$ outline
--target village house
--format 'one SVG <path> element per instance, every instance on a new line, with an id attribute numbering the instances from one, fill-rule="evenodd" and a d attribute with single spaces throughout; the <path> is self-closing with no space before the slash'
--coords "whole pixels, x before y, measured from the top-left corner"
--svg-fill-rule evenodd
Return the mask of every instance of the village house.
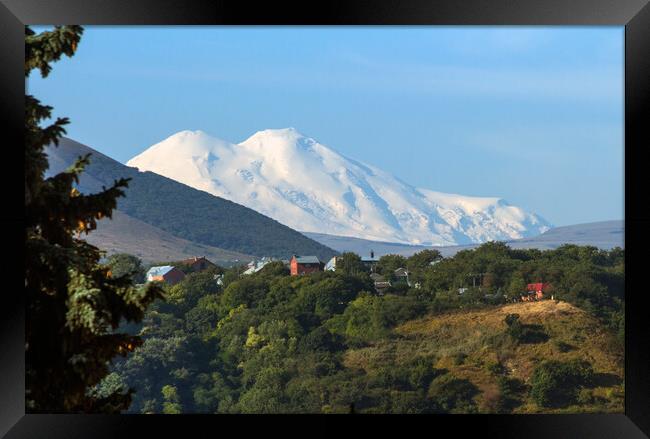
<path id="1" fill-rule="evenodd" d="M 364 266 L 372 272 L 376 271 L 375 270 L 376 265 L 379 261 L 379 259 L 375 257 L 374 253 L 375 252 L 371 250 L 370 255 L 370 257 L 361 257 L 361 261 Z"/>
<path id="2" fill-rule="evenodd" d="M 552 289 L 549 283 L 538 282 L 540 283 L 533 283 L 527 284 L 526 293 L 521 296 L 521 301 L 528 301 L 543 300 L 545 292 L 548 292 Z"/>
<path id="3" fill-rule="evenodd" d="M 396 282 L 398 283 L 402 282 L 408 284 L 406 285 L 411 286 L 408 277 L 408 272 L 406 268 L 398 268 L 393 272 L 393 276 Z"/>
<path id="4" fill-rule="evenodd" d="M 325 264 L 324 269 L 326 271 L 335 271 L 337 262 L 342 257 L 338 256 L 334 256 Z"/>
<path id="5" fill-rule="evenodd" d="M 170 285 L 173 285 L 183 280 L 185 276 L 183 272 L 175 267 L 171 266 L 156 266 L 149 269 L 146 274 L 146 278 L 148 282 L 157 281 L 164 282 Z"/>
<path id="6" fill-rule="evenodd" d="M 386 280 L 385 277 L 377 273 L 371 273 L 370 277 L 374 284 L 375 289 L 377 290 L 378 294 L 382 295 L 386 289 L 390 287 L 391 286 L 391 282 Z"/>
<path id="7" fill-rule="evenodd" d="M 293 276 L 315 272 L 322 271 L 324 266 L 324 264 L 315 256 L 301 256 L 293 255 L 290 261 L 290 272 L 291 276 Z"/>
<path id="8" fill-rule="evenodd" d="M 195 272 L 201 271 L 205 270 L 209 268 L 216 267 L 216 265 L 204 257 L 194 257 L 180 261 L 180 264 L 184 265 L 189 267 L 190 271 Z"/>
<path id="9" fill-rule="evenodd" d="M 268 264 L 276 260 L 269 257 L 262 257 L 261 259 L 256 261 L 254 260 L 247 264 L 247 269 L 241 275 L 248 275 L 259 272 L 263 268 Z"/>
<path id="10" fill-rule="evenodd" d="M 376 264 L 379 262 L 379 259 L 374 257 L 374 253 L 372 250 L 370 253 L 370 257 L 362 257 L 360 258 L 363 265 L 365 267 L 371 272 L 375 271 Z M 336 265 L 339 260 L 341 260 L 341 256 L 334 256 L 325 264 L 324 269 L 326 271 L 336 271 Z"/>

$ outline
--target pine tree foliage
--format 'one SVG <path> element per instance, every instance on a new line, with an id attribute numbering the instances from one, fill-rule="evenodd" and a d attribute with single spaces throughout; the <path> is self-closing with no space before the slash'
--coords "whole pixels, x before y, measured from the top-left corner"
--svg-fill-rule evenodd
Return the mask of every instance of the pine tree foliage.
<path id="1" fill-rule="evenodd" d="M 93 389 L 108 373 L 111 361 L 118 355 L 125 356 L 142 343 L 139 337 L 116 332 L 122 321 L 140 321 L 148 305 L 157 298 L 162 297 L 162 290 L 153 284 L 138 288 L 133 286 L 130 276 L 113 277 L 109 267 L 99 263 L 102 252 L 82 239 L 83 235 L 95 229 L 97 220 L 111 215 L 118 199 L 128 185 L 128 179 L 119 179 L 110 187 L 96 194 L 81 194 L 75 187 L 84 168 L 91 161 L 89 156 L 80 157 L 69 169 L 49 178 L 44 178 L 48 165 L 44 147 L 57 144 L 69 119 L 59 118 L 43 128 L 40 123 L 51 118 L 52 107 L 42 104 L 33 96 L 25 95 L 25 220 L 26 260 L 25 279 L 26 301 L 26 411 L 31 412 L 118 412 L 129 407 L 132 390 L 119 388 L 109 394 L 98 395 Z M 36 68 L 44 78 L 51 72 L 51 64 L 64 56 L 73 57 L 83 32 L 82 26 L 56 26 L 52 31 L 36 33 L 27 26 L 25 32 L 25 77 Z"/>

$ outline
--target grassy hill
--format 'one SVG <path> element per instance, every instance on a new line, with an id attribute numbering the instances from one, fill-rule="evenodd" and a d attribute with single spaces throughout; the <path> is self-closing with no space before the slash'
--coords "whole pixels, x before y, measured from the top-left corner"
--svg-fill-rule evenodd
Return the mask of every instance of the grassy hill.
<path id="1" fill-rule="evenodd" d="M 535 413 L 624 412 L 623 352 L 612 336 L 592 317 L 584 311 L 565 302 L 546 301 L 510 304 L 495 308 L 473 311 L 455 312 L 408 321 L 395 329 L 396 337 L 363 348 L 347 350 L 344 362 L 349 369 L 359 369 L 370 375 L 390 364 L 400 365 L 409 363 L 420 357 L 432 360 L 435 368 L 447 370 L 454 377 L 468 380 L 480 390 L 474 398 L 481 413 L 496 412 L 494 403 L 500 396 L 499 378 L 504 377 L 519 384 L 512 413 Z M 593 367 L 595 378 L 593 385 L 581 392 L 581 404 L 558 408 L 538 407 L 530 395 L 530 383 L 535 367 L 546 359 L 565 361 L 576 359 L 588 361 Z M 505 316 L 514 313 L 519 314 L 522 324 L 532 325 L 547 335 L 534 343 L 513 343 L 503 336 L 506 329 Z M 505 370 L 495 372 L 494 364 L 500 363 L 505 366 Z"/>
<path id="2" fill-rule="evenodd" d="M 82 175 L 79 184 L 79 190 L 88 193 L 97 192 L 104 186 L 110 186 L 114 180 L 121 178 L 131 178 L 125 197 L 118 199 L 118 210 L 131 217 L 158 228 L 178 238 L 198 244 L 250 255 L 288 258 L 293 254 L 316 255 L 325 260 L 335 255 L 335 251 L 253 210 L 150 172 L 140 173 L 137 169 L 128 167 L 86 146 L 64 137 L 58 147 L 48 147 L 47 152 L 50 164 L 49 174 L 60 172 L 72 164 L 77 157 L 91 152 L 91 162 Z"/>

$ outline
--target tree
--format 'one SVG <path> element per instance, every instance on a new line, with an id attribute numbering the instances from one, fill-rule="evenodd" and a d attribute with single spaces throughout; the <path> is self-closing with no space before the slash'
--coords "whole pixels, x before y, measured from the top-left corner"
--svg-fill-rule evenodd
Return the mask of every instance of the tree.
<path id="1" fill-rule="evenodd" d="M 507 334 L 514 340 L 518 341 L 522 338 L 523 330 L 523 326 L 520 320 L 520 315 L 515 313 L 513 314 L 507 314 L 504 320 L 507 326 Z"/>
<path id="2" fill-rule="evenodd" d="M 41 128 L 40 122 L 51 117 L 52 107 L 41 104 L 34 96 L 25 95 L 25 217 L 26 267 L 25 271 L 26 313 L 26 411 L 31 412 L 118 412 L 127 408 L 131 400 L 132 390 L 119 387 L 100 395 L 92 389 L 107 375 L 110 361 L 118 355 L 124 356 L 142 342 L 139 337 L 115 332 L 121 320 L 140 321 L 148 304 L 163 295 L 158 287 L 151 285 L 136 289 L 128 277 L 112 277 L 109 267 L 99 263 L 102 254 L 100 250 L 81 239 L 81 234 L 94 230 L 98 219 L 109 217 L 129 180 L 117 179 L 111 187 L 95 194 L 81 194 L 75 187 L 84 168 L 89 162 L 89 156 L 80 157 L 68 170 L 48 178 L 43 177 L 49 165 L 44 149 L 48 145 L 57 145 L 68 119 L 59 117 L 50 125 Z M 37 34 L 29 28 L 25 27 L 25 77 L 35 68 L 45 77 L 51 72 L 51 64 L 65 55 L 71 57 L 75 52 L 83 31 L 82 26 L 56 26 L 53 30 Z"/>
<path id="3" fill-rule="evenodd" d="M 110 256 L 107 261 L 107 265 L 111 268 L 112 277 L 130 276 L 135 283 L 145 283 L 145 273 L 140 259 L 133 255 L 125 253 L 118 253 Z"/>
<path id="4" fill-rule="evenodd" d="M 513 298 L 518 297 L 526 292 L 526 283 L 521 274 L 518 272 L 513 275 L 510 283 L 508 287 L 508 295 Z"/>
<path id="5" fill-rule="evenodd" d="M 479 393 L 478 389 L 473 383 L 466 379 L 457 378 L 449 374 L 445 374 L 438 377 L 433 380 L 429 388 L 428 395 L 434 405 L 436 412 L 443 413 L 475 413 L 477 409 L 476 404 L 473 398 Z"/>
<path id="6" fill-rule="evenodd" d="M 176 387 L 171 385 L 165 385 L 161 390 L 164 399 L 163 408 L 163 413 L 168 414 L 179 414 L 182 412 L 182 408 Z"/>
<path id="7" fill-rule="evenodd" d="M 441 253 L 437 250 L 426 249 L 418 252 L 409 257 L 406 262 L 406 268 L 410 271 L 414 271 L 423 270 L 429 267 L 432 262 L 436 261 L 440 261 L 442 257 Z"/>
<path id="8" fill-rule="evenodd" d="M 337 259 L 336 266 L 336 271 L 341 272 L 347 275 L 356 275 L 367 271 L 362 262 L 361 258 L 356 254 L 352 252 L 345 252 Z"/>
<path id="9" fill-rule="evenodd" d="M 560 407 L 568 405 L 575 402 L 578 395 L 578 391 L 582 388 L 592 384 L 594 373 L 591 365 L 587 362 L 574 359 L 568 362 L 562 362 L 553 360 L 545 361 L 536 368 L 531 378 L 531 390 L 530 394 L 533 399 L 539 406 L 546 407 Z"/>
<path id="10" fill-rule="evenodd" d="M 381 274 L 385 276 L 392 276 L 395 270 L 399 268 L 404 268 L 406 265 L 406 257 L 399 255 L 388 254 L 390 255 L 385 255 L 380 258 L 377 264 L 377 271 Z"/>
<path id="11" fill-rule="evenodd" d="M 217 282 L 216 275 L 216 270 L 208 269 L 203 271 L 189 274 L 180 282 L 169 289 L 168 298 L 168 303 L 175 306 L 174 313 L 179 316 L 184 314 L 195 306 L 201 297 L 219 292 L 221 288 Z"/>

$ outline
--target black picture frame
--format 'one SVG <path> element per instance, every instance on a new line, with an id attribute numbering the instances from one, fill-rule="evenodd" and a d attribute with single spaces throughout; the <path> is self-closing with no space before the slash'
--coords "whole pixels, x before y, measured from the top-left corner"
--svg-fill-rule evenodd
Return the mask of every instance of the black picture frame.
<path id="1" fill-rule="evenodd" d="M 23 145 L 24 89 L 24 24 L 138 25 L 159 24 L 174 25 L 504 25 L 625 25 L 625 198 L 626 304 L 625 414 L 547 415 L 355 416 L 303 417 L 307 435 L 313 432 L 335 434 L 341 431 L 340 422 L 362 425 L 366 435 L 394 427 L 399 432 L 421 426 L 427 434 L 480 435 L 484 437 L 519 438 L 524 437 L 585 438 L 650 437 L 650 330 L 646 323 L 642 282 L 644 275 L 644 251 L 650 243 L 649 185 L 644 182 L 646 162 L 643 151 L 650 143 L 646 120 L 650 103 L 650 9 L 647 0 L 464 0 L 425 1 L 359 0 L 292 3 L 235 1 L 187 1 L 161 0 L 121 1 L 83 0 L 3 0 L 0 5 L 1 101 L 5 165 L 2 173 L 4 210 L 0 216 L 0 227 L 5 233 L 5 254 L 10 256 L 3 268 L 5 275 L 0 312 L 0 434 L 10 438 L 132 437 L 136 435 L 136 427 L 147 428 L 147 435 L 193 435 L 200 426 L 215 434 L 228 434 L 224 426 L 236 427 L 238 434 L 260 426 L 269 435 L 274 429 L 290 432 L 299 424 L 282 416 L 265 416 L 254 422 L 240 416 L 194 415 L 24 415 L 24 301 L 21 291 L 23 287 L 19 274 L 23 267 L 20 253 L 23 227 L 17 163 L 24 159 L 19 145 Z"/>

